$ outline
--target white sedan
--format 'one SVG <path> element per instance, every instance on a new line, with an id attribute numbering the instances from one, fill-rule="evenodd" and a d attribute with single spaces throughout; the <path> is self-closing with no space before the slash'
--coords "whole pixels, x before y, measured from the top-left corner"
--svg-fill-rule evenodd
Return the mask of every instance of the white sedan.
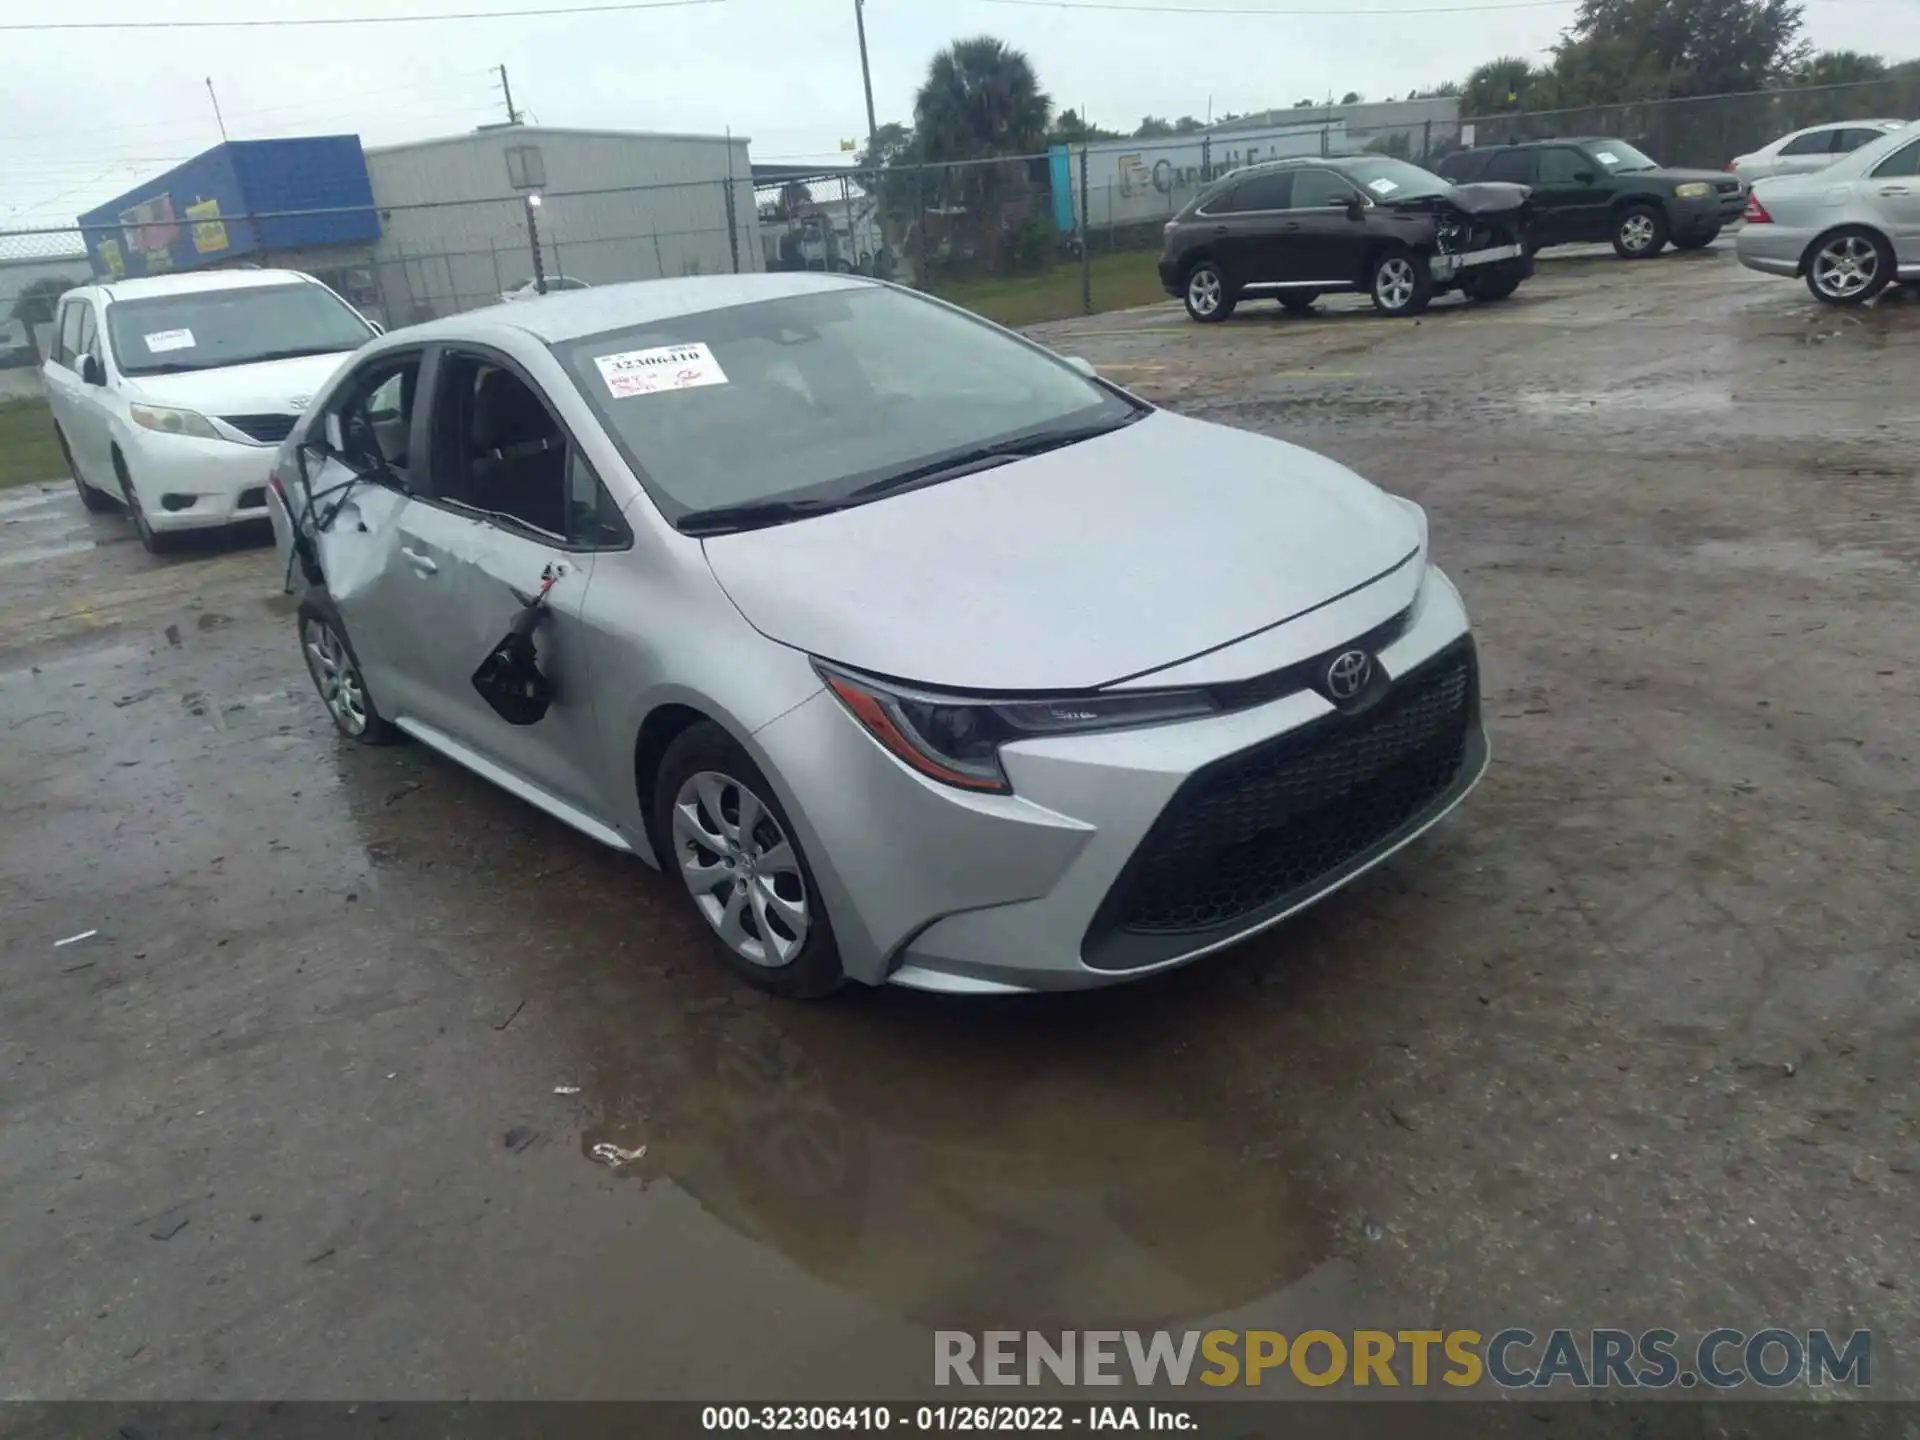
<path id="1" fill-rule="evenodd" d="M 1729 168 L 1749 185 L 1763 178 L 1819 171 L 1850 153 L 1904 127 L 1909 122 L 1893 119 L 1838 121 L 1794 131 L 1755 151 L 1735 158 Z"/>
<path id="2" fill-rule="evenodd" d="M 1735 246 L 1739 260 L 1747 267 L 1775 275 L 1804 278 L 1817 300 L 1836 305 L 1857 305 L 1872 299 L 1891 283 L 1920 281 L 1920 126 L 1889 134 L 1813 174 L 1764 179 L 1754 187 Z"/>

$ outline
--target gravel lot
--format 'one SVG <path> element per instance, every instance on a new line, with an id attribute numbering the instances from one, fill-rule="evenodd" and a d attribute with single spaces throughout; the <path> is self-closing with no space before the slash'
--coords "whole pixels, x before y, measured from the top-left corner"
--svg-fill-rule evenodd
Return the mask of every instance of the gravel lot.
<path id="1" fill-rule="evenodd" d="M 1301 441 L 1420 501 L 1479 628 L 1494 765 L 1478 795 L 1434 834 L 1306 918 L 1174 976 L 1120 991 L 1001 1004 L 876 991 L 815 1008 L 767 1002 L 730 982 L 666 884 L 413 745 L 380 752 L 337 743 L 301 666 L 270 550 L 238 545 L 151 560 L 118 517 L 84 516 L 69 484 L 0 493 L 0 974 L 0 1394 L 13 1397 L 825 1397 L 913 1393 L 929 1379 L 935 1326 L 1190 1326 L 1873 1327 L 1877 1392 L 1920 1397 L 1920 1127 L 1920 886 L 1915 885 L 1920 541 L 1920 304 L 1896 298 L 1858 315 L 1818 310 L 1799 286 L 1744 274 L 1724 248 L 1645 264 L 1555 259 L 1507 305 L 1442 303 L 1419 324 L 1385 322 L 1346 298 L 1303 320 L 1253 301 L 1228 326 L 1195 327 L 1170 305 L 1045 327 L 1044 340 L 1180 411 Z M 601 1140 L 648 1152 L 617 1172 L 591 1158 Z"/>

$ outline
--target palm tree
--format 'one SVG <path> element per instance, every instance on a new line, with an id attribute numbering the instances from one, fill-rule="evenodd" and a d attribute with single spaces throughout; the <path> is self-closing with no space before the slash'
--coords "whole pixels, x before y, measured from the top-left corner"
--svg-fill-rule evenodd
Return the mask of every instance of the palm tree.
<path id="1" fill-rule="evenodd" d="M 914 129 L 931 161 L 1034 154 L 1044 150 L 1051 106 L 1026 55 L 994 37 L 982 36 L 959 41 L 935 55 L 915 99 Z"/>
<path id="2" fill-rule="evenodd" d="M 1517 56 L 1503 56 L 1479 66 L 1467 78 L 1462 99 L 1462 115 L 1481 116 L 1528 109 L 1528 92 L 1543 78 L 1525 58 Z"/>

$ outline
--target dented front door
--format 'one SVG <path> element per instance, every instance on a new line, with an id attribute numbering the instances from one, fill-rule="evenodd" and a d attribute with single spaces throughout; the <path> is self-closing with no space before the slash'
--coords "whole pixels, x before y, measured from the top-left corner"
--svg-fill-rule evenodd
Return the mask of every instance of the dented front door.
<path id="1" fill-rule="evenodd" d="M 461 507 L 415 499 L 400 527 L 396 568 L 410 575 L 416 628 L 422 636 L 415 659 L 422 685 L 431 691 L 431 706 L 420 718 L 456 742 L 552 796 L 600 818 L 608 811 L 592 780 L 599 743 L 591 702 L 580 616 L 595 557 L 544 540 L 508 520 L 495 520 Z M 553 686 L 554 700 L 541 720 L 524 726 L 508 723 L 486 702 L 472 678 L 550 571 L 557 575 L 533 638 L 541 669 Z"/>

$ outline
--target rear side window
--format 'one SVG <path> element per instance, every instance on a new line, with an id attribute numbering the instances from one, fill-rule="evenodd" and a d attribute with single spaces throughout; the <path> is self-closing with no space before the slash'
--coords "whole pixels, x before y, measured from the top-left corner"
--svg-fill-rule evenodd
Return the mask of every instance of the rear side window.
<path id="1" fill-rule="evenodd" d="M 1849 128 L 1836 133 L 1836 142 L 1834 148 L 1837 153 L 1849 153 L 1877 140 L 1885 138 L 1888 131 L 1874 128 Z"/>
<path id="2" fill-rule="evenodd" d="M 1820 131 L 1800 136 L 1783 147 L 1779 153 L 1783 156 L 1799 156 L 1829 153 L 1833 148 L 1837 135 L 1851 132 L 1840 132 Z"/>
<path id="3" fill-rule="evenodd" d="M 1531 183 L 1533 171 L 1533 156 L 1531 152 L 1522 150 L 1505 150 L 1493 153 L 1489 159 L 1483 179 L 1496 182 Z"/>
<path id="4" fill-rule="evenodd" d="M 1920 173 L 1920 140 L 1906 146 L 1882 162 L 1873 172 L 1874 178 L 1915 176 Z"/>
<path id="5" fill-rule="evenodd" d="M 1294 177 L 1287 172 L 1251 177 L 1238 186 L 1235 197 L 1235 207 L 1237 211 L 1250 212 L 1283 210 L 1288 207 L 1291 184 Z"/>

